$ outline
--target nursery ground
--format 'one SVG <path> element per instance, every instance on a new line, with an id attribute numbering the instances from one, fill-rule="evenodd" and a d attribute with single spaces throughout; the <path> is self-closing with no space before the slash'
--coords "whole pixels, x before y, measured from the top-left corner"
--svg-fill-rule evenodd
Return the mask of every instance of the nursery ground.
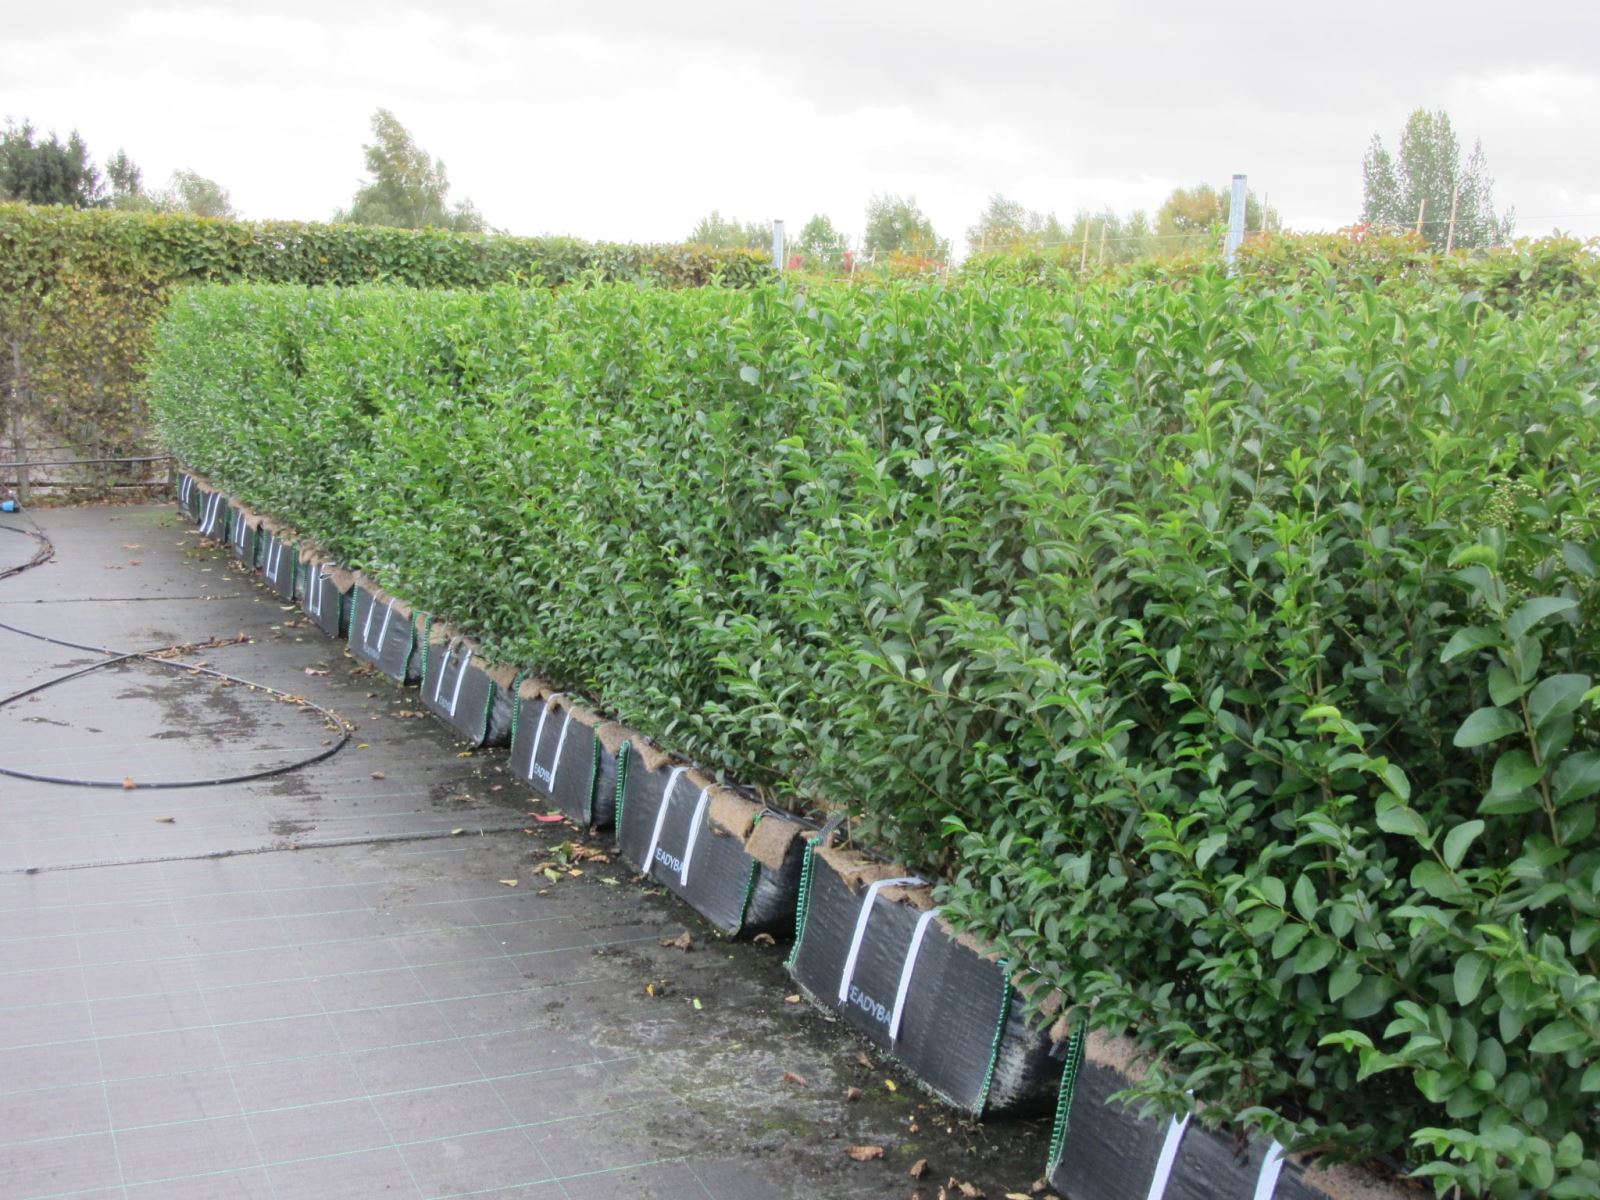
<path id="1" fill-rule="evenodd" d="M 0 582 L 0 622 L 71 641 L 130 650 L 245 638 L 191 652 L 184 658 L 317 701 L 356 726 L 348 747 L 310 767 L 246 783 L 167 791 L 151 784 L 265 771 L 327 750 L 332 734 L 311 712 L 258 691 L 138 663 L 105 668 L 0 709 L 0 767 L 112 783 L 99 789 L 0 778 L 0 1191 L 6 1197 L 491 1197 L 743 1200 L 926 1196 L 952 1176 L 998 1196 L 1028 1189 L 1044 1168 L 1046 1120 L 964 1124 L 823 1016 L 787 1000 L 781 948 L 722 942 L 690 911 L 614 863 L 563 851 L 577 831 L 527 819 L 541 807 L 503 769 L 503 751 L 467 752 L 405 692 L 351 660 L 163 505 L 52 510 L 0 519 L 40 530 L 55 543 L 55 561 Z M 88 664 L 99 656 L 0 630 L 0 697 Z M 0 528 L 0 571 L 33 555 L 30 539 Z M 881 1160 L 855 1162 L 848 1147 L 883 1147 Z M 920 1184 L 907 1175 L 917 1159 L 929 1160 Z M 689 950 L 662 944 L 689 932 Z M 606 855 L 608 838 L 580 843 Z"/>

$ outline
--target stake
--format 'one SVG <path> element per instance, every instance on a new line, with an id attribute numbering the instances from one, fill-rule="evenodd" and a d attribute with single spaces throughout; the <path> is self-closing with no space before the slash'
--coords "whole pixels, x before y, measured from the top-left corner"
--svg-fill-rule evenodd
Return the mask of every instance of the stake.
<path id="1" fill-rule="evenodd" d="M 1090 227 L 1089 222 L 1085 219 L 1083 233 L 1081 254 L 1080 259 L 1080 275 L 1086 271 L 1087 263 L 1089 237 Z"/>
<path id="2" fill-rule="evenodd" d="M 1424 220 L 1427 204 L 1427 199 L 1424 195 L 1419 204 L 1419 208 L 1416 221 L 1415 232 L 1419 237 L 1423 235 Z"/>
<path id="3" fill-rule="evenodd" d="M 1457 217 L 1457 210 L 1459 195 L 1459 185 L 1452 187 L 1451 206 L 1447 236 L 1446 254 L 1450 254 L 1453 250 Z"/>
<path id="4" fill-rule="evenodd" d="M 1103 266 L 1105 261 L 1105 257 L 1108 221 L 1103 220 L 1099 244 L 1099 252 L 1098 257 L 1099 265 Z"/>

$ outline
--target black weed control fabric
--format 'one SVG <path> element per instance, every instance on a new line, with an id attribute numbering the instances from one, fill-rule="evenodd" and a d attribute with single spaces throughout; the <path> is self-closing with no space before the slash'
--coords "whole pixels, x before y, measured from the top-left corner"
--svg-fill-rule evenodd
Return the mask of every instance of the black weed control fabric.
<path id="1" fill-rule="evenodd" d="M 258 565 L 258 546 L 260 527 L 260 520 L 237 504 L 230 503 L 228 515 L 228 543 L 230 551 L 237 560 L 253 568 Z"/>
<path id="2" fill-rule="evenodd" d="M 178 495 L 178 509 L 192 521 L 198 523 L 200 519 L 202 498 L 199 486 L 194 476 L 187 471 L 179 476 Z"/>
<path id="3" fill-rule="evenodd" d="M 794 837 L 780 865 L 774 868 L 755 859 L 740 839 L 718 828 L 711 817 L 708 789 L 693 785 L 682 766 L 647 767 L 635 746 L 626 743 L 620 752 L 621 800 L 617 815 L 617 841 L 620 854 L 626 861 L 685 900 L 717 928 L 728 934 L 782 934 L 790 928 L 796 911 L 804 855 L 802 839 Z M 779 814 L 768 814 L 763 821 L 789 821 Z"/>
<path id="4" fill-rule="evenodd" d="M 426 707 L 462 736 L 479 746 L 505 746 L 509 740 L 512 716 L 511 694 L 496 684 L 474 658 L 471 648 L 459 637 L 448 642 L 428 645 L 420 694 Z"/>
<path id="5" fill-rule="evenodd" d="M 1206 1130 L 1192 1121 L 1141 1118 L 1135 1110 L 1107 1099 L 1132 1085 L 1130 1080 L 1113 1066 L 1086 1060 L 1064 1082 L 1048 1180 L 1068 1200 L 1328 1200 L 1326 1193 L 1306 1182 L 1303 1164 L 1285 1158 L 1276 1143 L 1254 1138 L 1240 1147 L 1234 1139 Z"/>
<path id="6" fill-rule="evenodd" d="M 808 998 L 890 1053 L 937 1096 L 975 1116 L 1036 1106 L 1055 1087 L 1061 1066 L 1050 1056 L 1048 1036 L 1027 1029 L 1003 964 L 985 958 L 950 935 L 932 910 L 922 910 L 879 893 L 918 886 L 918 881 L 891 878 L 855 887 L 814 846 L 808 854 L 797 940 L 789 964 L 790 972 Z"/>
<path id="7" fill-rule="evenodd" d="M 515 775 L 528 783 L 538 795 L 554 803 L 571 820 L 593 828 L 608 828 L 615 822 L 618 757 L 606 750 L 594 726 L 575 716 L 573 709 L 558 703 L 559 697 L 518 696 L 509 766 Z"/>
<path id="8" fill-rule="evenodd" d="M 226 538 L 230 508 L 228 500 L 221 492 L 211 491 L 196 483 L 194 490 L 199 496 L 199 506 L 198 520 L 200 531 L 204 536 L 220 541 Z"/>
<path id="9" fill-rule="evenodd" d="M 331 564 L 313 561 L 301 565 L 301 608 L 324 634 L 342 640 L 347 636 L 350 599 L 350 586 L 341 586 L 341 572 Z"/>
<path id="10" fill-rule="evenodd" d="M 412 614 L 392 598 L 383 596 L 368 584 L 358 581 L 351 594 L 351 615 L 348 639 L 349 648 L 355 657 L 372 665 L 396 683 L 415 685 L 421 681 L 421 650 L 416 622 Z"/>
<path id="11" fill-rule="evenodd" d="M 299 595 L 298 582 L 300 564 L 297 547 L 277 533 L 264 532 L 261 539 L 261 568 L 264 580 L 272 591 L 283 600 L 292 601 Z"/>

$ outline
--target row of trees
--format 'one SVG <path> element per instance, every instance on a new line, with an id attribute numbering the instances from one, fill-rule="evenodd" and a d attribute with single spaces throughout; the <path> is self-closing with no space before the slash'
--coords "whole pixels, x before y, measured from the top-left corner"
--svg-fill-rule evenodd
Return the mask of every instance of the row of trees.
<path id="1" fill-rule="evenodd" d="M 80 208 L 111 208 L 129 211 L 189 212 L 197 215 L 228 218 L 235 216 L 227 189 L 195 171 L 186 169 L 175 171 L 165 188 L 146 189 L 140 167 L 121 149 L 107 163 L 104 173 L 97 167 L 81 135 L 74 130 L 64 142 L 55 132 L 43 136 L 30 122 L 9 121 L 0 136 L 0 199 L 45 205 L 63 205 Z"/>

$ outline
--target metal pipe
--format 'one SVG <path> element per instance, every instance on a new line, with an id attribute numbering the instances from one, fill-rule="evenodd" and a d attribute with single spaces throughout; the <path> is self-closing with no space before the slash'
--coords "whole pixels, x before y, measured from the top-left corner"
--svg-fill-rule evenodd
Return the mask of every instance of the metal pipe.
<path id="1" fill-rule="evenodd" d="M 62 466 L 95 465 L 111 463 L 145 463 L 171 461 L 173 455 L 159 455 L 159 456 L 62 460 L 33 460 L 18 462 L 0 462 L 0 469 L 46 466 Z"/>

